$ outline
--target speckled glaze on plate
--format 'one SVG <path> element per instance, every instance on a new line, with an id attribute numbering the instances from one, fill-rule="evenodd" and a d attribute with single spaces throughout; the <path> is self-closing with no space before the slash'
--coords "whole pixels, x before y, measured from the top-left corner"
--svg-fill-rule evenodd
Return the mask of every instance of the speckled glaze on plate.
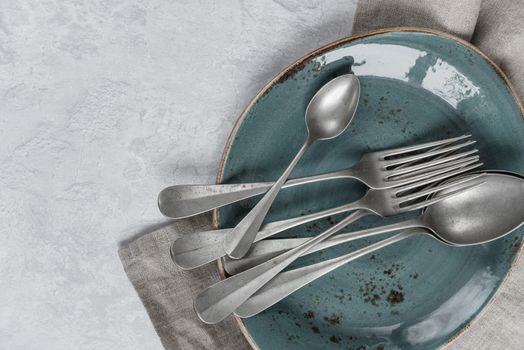
<path id="1" fill-rule="evenodd" d="M 317 50 L 291 66 L 267 85 L 242 114 L 229 139 L 218 175 L 218 181 L 224 183 L 276 180 L 301 145 L 306 135 L 304 112 L 309 100 L 322 84 L 337 75 L 352 71 L 361 79 L 361 101 L 353 122 L 345 133 L 336 139 L 315 143 L 293 173 L 293 177 L 326 172 L 351 166 L 364 152 L 395 147 L 471 133 L 478 142 L 481 157 L 486 169 L 498 169 L 524 173 L 524 122 L 521 106 L 503 73 L 481 53 L 469 44 L 445 34 L 410 28 L 396 28 L 347 38 Z M 461 333 L 491 299 L 507 275 L 519 251 L 524 228 L 504 238 L 481 246 L 457 248 L 445 246 L 428 237 L 412 238 L 355 261 L 315 281 L 257 316 L 238 322 L 252 346 L 262 349 L 433 349 L 446 344 Z M 328 208 L 359 198 L 366 189 L 353 180 L 338 180 L 283 190 L 266 219 L 272 221 Z M 340 255 L 385 237 L 385 235 L 340 246 L 300 259 L 292 267 L 300 266 Z M 215 211 L 215 221 L 222 227 L 233 227 L 256 201 L 247 201 Z M 315 235 L 341 218 L 330 218 L 281 233 L 281 237 Z M 348 228 L 357 229 L 398 221 L 408 216 L 387 219 L 366 218 Z"/>

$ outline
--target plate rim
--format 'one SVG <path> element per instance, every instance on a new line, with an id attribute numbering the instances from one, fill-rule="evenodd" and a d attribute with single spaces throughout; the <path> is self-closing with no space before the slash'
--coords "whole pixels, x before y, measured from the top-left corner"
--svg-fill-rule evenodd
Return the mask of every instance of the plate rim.
<path id="1" fill-rule="evenodd" d="M 520 110 L 521 115 L 524 119 L 524 106 L 511 82 L 503 71 L 492 59 L 473 44 L 457 36 L 441 31 L 419 27 L 411 27 L 391 27 L 350 35 L 324 45 L 308 53 L 292 63 L 285 68 L 273 78 L 267 82 L 245 107 L 236 121 L 228 137 L 223 151 L 221 157 L 216 177 L 216 184 L 221 183 L 224 171 L 225 162 L 228 155 L 237 132 L 251 109 L 272 87 L 281 82 L 285 81 L 290 74 L 299 69 L 311 58 L 319 55 L 323 52 L 360 39 L 387 33 L 409 32 L 430 34 L 453 41 L 472 50 L 485 60 L 502 80 L 509 90 Z M 443 344 L 438 349 L 444 349 L 452 343 L 469 329 L 473 323 L 477 321 L 498 297 L 501 290 L 514 270 L 516 265 L 524 251 L 524 244 L 521 244 L 519 249 L 506 275 L 497 288 L 494 294 L 485 306 L 469 321 L 461 326 L 459 330 Z M 243 335 L 253 350 L 259 350 L 260 348 L 251 335 L 241 318 L 233 314 L 233 316 L 237 323 Z M 212 225 L 214 229 L 219 229 L 219 210 L 215 208 L 212 212 Z M 223 259 L 217 259 L 217 266 L 220 278 L 226 279 Z"/>

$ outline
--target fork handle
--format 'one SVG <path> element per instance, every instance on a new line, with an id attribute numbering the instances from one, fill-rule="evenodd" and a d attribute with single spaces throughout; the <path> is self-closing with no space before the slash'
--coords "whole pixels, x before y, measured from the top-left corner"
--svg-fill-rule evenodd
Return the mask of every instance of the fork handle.
<path id="1" fill-rule="evenodd" d="M 378 250 L 407 238 L 411 237 L 420 233 L 414 230 L 407 230 L 400 233 L 345 255 L 332 259 L 300 268 L 280 273 L 260 289 L 235 310 L 236 315 L 243 318 L 250 317 L 257 314 L 276 303 L 300 288 L 343 265 L 371 252 Z"/>
<path id="2" fill-rule="evenodd" d="M 217 208 L 265 193 L 271 188 L 274 182 L 260 182 L 256 183 L 234 184 L 198 185 L 177 185 L 168 187 L 162 190 L 158 196 L 158 206 L 162 214 L 168 217 L 179 219 L 192 216 Z M 281 188 L 285 188 L 328 180 L 344 178 L 357 178 L 351 168 L 322 174 L 288 180 Z"/>

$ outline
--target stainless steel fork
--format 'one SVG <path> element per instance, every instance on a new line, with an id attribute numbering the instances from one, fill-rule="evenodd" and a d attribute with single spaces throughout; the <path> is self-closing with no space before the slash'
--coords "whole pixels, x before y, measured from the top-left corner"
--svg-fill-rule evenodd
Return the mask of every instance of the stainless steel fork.
<path id="1" fill-rule="evenodd" d="M 440 165 L 461 159 L 477 152 L 476 148 L 468 152 L 447 155 L 444 157 L 423 162 L 399 169 L 398 165 L 429 159 L 439 155 L 446 154 L 474 144 L 474 140 L 464 141 L 472 135 L 466 135 L 457 137 L 405 147 L 375 152 L 367 153 L 355 165 L 350 168 L 318 175 L 288 180 L 283 187 L 284 188 L 327 180 L 345 178 L 351 178 L 359 180 L 371 188 L 389 188 L 406 184 L 423 178 L 423 172 L 431 168 L 435 169 Z M 272 186 L 273 182 L 263 182 L 261 183 L 229 184 L 205 185 L 177 185 L 168 187 L 162 190 L 158 197 L 158 205 L 161 212 L 166 216 L 178 219 L 195 215 L 264 193 Z M 422 175 L 417 178 L 405 175 L 413 175 L 417 172 Z"/>
<path id="2" fill-rule="evenodd" d="M 171 258 L 177 265 L 183 269 L 192 269 L 203 265 L 225 256 L 225 252 L 223 248 L 223 241 L 232 229 L 221 229 L 194 233 L 182 236 L 174 242 L 171 248 Z M 478 161 L 479 157 L 476 155 L 465 156 L 464 153 L 459 155 L 466 158 L 460 158 L 428 168 L 426 172 L 420 173 L 420 168 L 410 165 L 401 170 L 405 170 L 411 167 L 413 173 L 405 172 L 401 175 L 403 181 L 397 180 L 399 184 L 406 186 L 414 181 L 422 181 L 429 178 L 433 181 L 438 178 L 444 179 L 473 169 L 479 166 Z M 319 219 L 349 211 L 354 210 L 354 205 L 350 204 L 337 207 L 303 216 L 269 223 L 263 226 L 257 234 L 255 241 L 256 242 L 288 229 Z M 367 197 L 375 196 L 379 197 L 395 191 L 383 192 L 379 190 L 373 189 L 368 192 Z M 368 215 L 368 212 L 363 212 L 361 216 Z M 446 156 L 440 159 L 448 158 L 450 156 Z M 471 152 L 464 152 L 471 155 Z M 431 163 L 435 162 L 432 158 Z"/>
<path id="3" fill-rule="evenodd" d="M 221 281 L 209 287 L 198 295 L 194 301 L 194 308 L 199 318 L 206 323 L 218 323 L 230 314 L 286 267 L 299 257 L 306 253 L 341 229 L 368 213 L 373 213 L 380 216 L 390 216 L 425 207 L 480 184 L 479 175 L 470 177 L 465 181 L 459 181 L 427 188 L 427 185 L 436 184 L 444 179 L 463 172 L 465 167 L 458 170 L 393 189 L 369 190 L 364 197 L 348 206 L 354 209 L 363 209 L 351 214 L 327 230 L 296 247 L 280 255 L 250 269 Z M 444 189 L 448 189 L 446 193 L 438 193 Z M 436 195 L 431 198 L 426 197 L 432 194 Z"/>

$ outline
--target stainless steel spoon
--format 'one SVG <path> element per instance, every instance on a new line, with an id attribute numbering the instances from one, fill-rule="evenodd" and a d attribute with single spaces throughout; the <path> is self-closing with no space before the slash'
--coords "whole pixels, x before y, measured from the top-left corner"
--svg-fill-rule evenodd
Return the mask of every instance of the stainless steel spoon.
<path id="1" fill-rule="evenodd" d="M 504 172 L 489 171 L 485 177 L 485 182 L 462 192 L 454 196 L 450 196 L 434 205 L 427 207 L 422 216 L 414 220 L 350 233 L 355 237 L 361 238 L 390 231 L 412 227 L 408 230 L 343 256 L 282 273 L 278 275 L 266 284 L 235 310 L 235 314 L 241 317 L 250 317 L 262 311 L 307 284 L 329 272 L 359 257 L 410 237 L 422 234 L 429 235 L 443 243 L 454 246 L 466 246 L 486 243 L 503 237 L 524 224 L 524 179 L 521 175 Z M 348 240 L 339 239 L 338 244 Z M 441 194 L 445 194 L 448 190 L 443 190 Z"/>
<path id="2" fill-rule="evenodd" d="M 304 144 L 281 176 L 248 214 L 241 220 L 224 241 L 224 251 L 232 258 L 241 258 L 250 248 L 268 211 L 281 188 L 302 156 L 311 144 L 315 141 L 333 138 L 339 135 L 345 130 L 352 120 L 356 111 L 360 94 L 360 86 L 358 78 L 350 73 L 335 78 L 323 86 L 311 99 L 306 110 L 305 116 L 308 135 Z"/>

